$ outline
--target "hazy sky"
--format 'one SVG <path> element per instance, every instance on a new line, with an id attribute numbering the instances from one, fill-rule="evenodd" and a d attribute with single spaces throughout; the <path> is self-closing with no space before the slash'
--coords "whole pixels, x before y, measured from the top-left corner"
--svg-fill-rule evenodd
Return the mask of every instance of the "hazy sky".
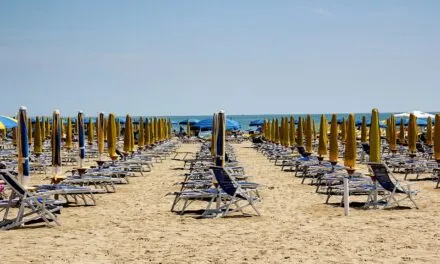
<path id="1" fill-rule="evenodd" d="M 368 112 L 375 106 L 382 112 L 415 110 L 440 111 L 440 1 L 327 0 L 319 1 L 196 0 L 82 1 L 22 1 L 0 1 L 0 114 L 16 113 L 20 105 L 26 105 L 31 115 L 48 114 L 58 107 L 62 114 L 73 114 L 79 109 L 92 114 L 99 111 L 151 115 L 182 114 L 209 114 L 222 108 L 229 114 L 346 112 Z"/>

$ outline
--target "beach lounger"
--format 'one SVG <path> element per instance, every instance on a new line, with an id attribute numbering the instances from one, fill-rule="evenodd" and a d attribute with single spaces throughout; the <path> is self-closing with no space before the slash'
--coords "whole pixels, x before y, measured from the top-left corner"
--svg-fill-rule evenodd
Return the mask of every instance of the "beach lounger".
<path id="1" fill-rule="evenodd" d="M 394 178 L 391 173 L 389 169 L 385 164 L 381 163 L 369 163 L 368 166 L 373 175 L 372 178 L 377 181 L 384 190 L 388 192 L 385 196 L 378 201 L 374 201 L 376 204 L 382 202 L 386 202 L 385 207 L 390 207 L 395 205 L 399 206 L 399 203 L 405 200 L 411 201 L 418 210 L 419 208 L 417 204 L 414 199 L 414 196 L 420 192 L 417 190 L 412 190 L 411 187 L 414 183 L 403 183 Z M 403 198 L 397 197 L 402 194 Z"/>
<path id="2" fill-rule="evenodd" d="M 57 203 L 59 202 L 51 198 L 54 195 L 61 194 L 63 191 L 51 191 L 39 193 L 32 193 L 28 191 L 6 170 L 0 170 L 0 177 L 12 191 L 12 192 L 6 206 L 5 212 L 2 220 L 0 223 L 0 229 L 6 230 L 18 227 L 23 225 L 37 223 L 44 223 L 48 226 L 52 226 L 53 224 L 60 225 L 57 215 L 60 211 L 62 207 Z M 13 207 L 18 207 L 18 211 L 15 218 L 9 219 L 8 216 Z"/>

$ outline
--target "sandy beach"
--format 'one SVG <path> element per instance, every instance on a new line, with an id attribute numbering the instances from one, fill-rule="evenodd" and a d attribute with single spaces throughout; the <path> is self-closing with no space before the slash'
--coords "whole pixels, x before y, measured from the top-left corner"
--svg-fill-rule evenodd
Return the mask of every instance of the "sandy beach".
<path id="1" fill-rule="evenodd" d="M 324 263 L 423 263 L 436 263 L 440 255 L 436 249 L 440 243 L 440 231 L 435 224 L 440 214 L 438 207 L 440 194 L 432 181 L 418 181 L 416 187 L 422 190 L 417 199 L 421 209 L 377 210 L 365 210 L 353 208 L 349 217 L 343 217 L 343 208 L 336 206 L 340 198 L 334 197 L 331 205 L 325 204 L 325 195 L 315 193 L 315 187 L 308 185 L 302 185 L 292 172 L 283 172 L 260 153 L 251 148 L 250 142 L 234 145 L 238 159 L 246 168 L 247 174 L 255 177 L 251 180 L 265 185 L 261 192 L 263 201 L 259 206 L 262 217 L 235 217 L 199 220 L 190 215 L 180 216 L 169 211 L 173 198 L 164 195 L 179 188 L 174 185 L 183 171 L 174 169 L 182 166 L 182 162 L 168 159 L 162 163 L 155 164 L 153 171 L 142 177 L 133 177 L 130 184 L 117 186 L 117 193 L 96 195 L 98 205 L 89 207 L 69 207 L 62 210 L 62 226 L 53 228 L 41 227 L 22 228 L 0 233 L 2 244 L 0 248 L 1 263 Z M 199 145 L 183 144 L 178 151 L 197 151 Z M 365 201 L 365 197 L 354 197 L 360 201 Z"/>

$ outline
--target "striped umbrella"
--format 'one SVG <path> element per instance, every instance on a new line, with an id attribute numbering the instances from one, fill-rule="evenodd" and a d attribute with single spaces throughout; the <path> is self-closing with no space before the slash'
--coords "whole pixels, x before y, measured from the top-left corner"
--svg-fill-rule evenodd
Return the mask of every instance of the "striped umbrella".
<path id="1" fill-rule="evenodd" d="M 370 153 L 370 157 L 369 161 L 372 162 L 381 162 L 381 158 L 380 156 L 381 152 L 380 149 L 380 136 L 379 121 L 379 117 L 378 119 L 379 114 L 377 109 L 373 109 L 372 111 L 371 118 L 371 123 L 369 137 Z"/>
<path id="2" fill-rule="evenodd" d="M 54 172 L 54 178 L 55 178 L 61 174 L 61 168 L 62 164 L 61 155 L 61 137 L 62 139 L 61 131 L 62 123 L 59 110 L 55 110 L 53 113 L 52 126 L 51 140 L 52 146 L 52 164 Z"/>
<path id="3" fill-rule="evenodd" d="M 29 150 L 27 124 L 28 121 L 27 116 L 27 109 L 23 106 L 19 108 L 18 116 L 17 141 L 18 163 L 18 167 L 19 179 L 23 185 L 27 186 L 29 182 L 30 177 L 29 154 Z"/>
<path id="4" fill-rule="evenodd" d="M 84 122 L 84 115 L 82 111 L 79 111 L 77 116 L 78 132 L 78 141 L 79 149 L 80 163 L 80 168 L 83 168 L 83 162 L 85 158 L 85 141 Z M 89 126 L 90 128 L 91 123 L 90 121 Z"/>
<path id="5" fill-rule="evenodd" d="M 216 157 L 215 162 L 216 166 L 219 166 L 224 167 L 225 159 L 225 146 L 226 126 L 225 122 L 226 120 L 225 112 L 221 111 L 218 114 L 217 119 L 218 123 L 217 121 L 216 142 Z"/>
<path id="6" fill-rule="evenodd" d="M 4 130 L 14 128 L 18 126 L 18 121 L 15 119 L 5 116 L 0 116 L 0 130 Z"/>
<path id="7" fill-rule="evenodd" d="M 96 126 L 97 124 L 97 134 L 98 152 L 98 160 L 101 161 L 102 159 L 102 155 L 104 151 L 104 144 L 105 138 L 104 134 L 105 128 L 105 119 L 104 114 L 102 111 L 98 116 Z"/>
<path id="8" fill-rule="evenodd" d="M 330 152 L 329 155 L 329 159 L 332 164 L 336 164 L 338 161 L 339 148 L 338 145 L 338 123 L 336 114 L 333 114 L 332 116 L 330 132 L 330 137 L 329 148 Z"/>

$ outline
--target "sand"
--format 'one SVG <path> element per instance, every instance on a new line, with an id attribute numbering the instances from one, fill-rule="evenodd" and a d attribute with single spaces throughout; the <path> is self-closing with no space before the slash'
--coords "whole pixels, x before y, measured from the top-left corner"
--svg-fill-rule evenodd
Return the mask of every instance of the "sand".
<path id="1" fill-rule="evenodd" d="M 247 169 L 247 174 L 254 176 L 253 181 L 267 186 L 260 191 L 264 201 L 259 205 L 262 217 L 240 217 L 198 220 L 189 215 L 179 216 L 169 211 L 173 198 L 164 195 L 179 188 L 174 185 L 182 171 L 173 169 L 181 166 L 182 162 L 169 160 L 155 165 L 152 172 L 143 177 L 133 177 L 129 185 L 117 185 L 117 193 L 97 195 L 97 207 L 69 207 L 62 210 L 62 226 L 53 228 L 42 227 L 24 228 L 8 231 L 0 231 L 0 263 L 324 263 L 440 263 L 440 230 L 437 224 L 440 213 L 440 190 L 434 189 L 435 185 L 432 181 L 419 181 L 416 186 L 422 191 L 416 199 L 422 209 L 376 210 L 352 209 L 349 217 L 343 217 L 343 208 L 336 206 L 339 198 L 334 198 L 331 205 L 325 204 L 325 196 L 315 193 L 315 188 L 309 185 L 302 185 L 299 178 L 295 178 L 291 172 L 283 172 L 251 147 L 251 142 L 235 145 L 237 157 Z M 184 144 L 178 151 L 197 151 L 198 145 Z M 364 201 L 366 197 L 357 197 L 356 200 Z"/>

